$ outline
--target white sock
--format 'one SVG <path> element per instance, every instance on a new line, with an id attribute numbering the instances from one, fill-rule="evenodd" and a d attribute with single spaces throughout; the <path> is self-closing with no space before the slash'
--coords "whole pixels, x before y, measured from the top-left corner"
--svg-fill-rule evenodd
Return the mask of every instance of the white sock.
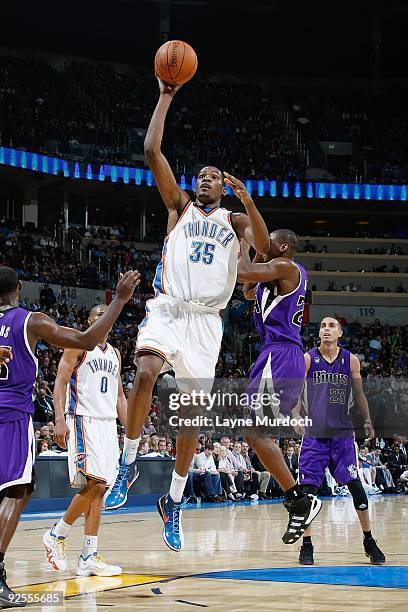
<path id="1" fill-rule="evenodd" d="M 92 536 L 84 535 L 83 537 L 83 541 L 82 556 L 85 558 L 97 552 L 97 543 L 98 537 L 96 536 Z"/>
<path id="2" fill-rule="evenodd" d="M 123 450 L 126 465 L 132 464 L 136 457 L 136 456 L 140 442 L 140 436 L 136 439 L 130 439 L 125 436 Z"/>
<path id="3" fill-rule="evenodd" d="M 173 471 L 169 494 L 173 501 L 177 503 L 181 502 L 186 482 L 188 478 L 188 475 L 184 477 L 179 475 L 174 471 Z"/>
<path id="4" fill-rule="evenodd" d="M 68 534 L 71 527 L 72 526 L 66 523 L 65 523 L 63 519 L 60 519 L 58 523 L 52 528 L 52 533 L 56 536 L 60 538 L 66 538 Z"/>

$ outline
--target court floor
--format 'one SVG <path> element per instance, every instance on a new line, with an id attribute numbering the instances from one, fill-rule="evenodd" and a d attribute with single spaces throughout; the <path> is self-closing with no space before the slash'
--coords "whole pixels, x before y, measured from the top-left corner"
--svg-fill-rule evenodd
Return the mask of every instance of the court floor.
<path id="1" fill-rule="evenodd" d="M 8 582 L 19 592 L 64 592 L 62 607 L 29 606 L 33 610 L 57 611 L 62 610 L 93 611 L 110 607 L 119 610 L 197 610 L 204 607 L 213 610 L 251 610 L 341 611 L 355 608 L 362 611 L 408 610 L 408 496 L 378 496 L 370 500 L 374 535 L 387 557 L 387 565 L 379 567 L 372 567 L 363 553 L 361 533 L 350 497 L 324 501 L 322 510 L 314 523 L 315 567 L 300 567 L 297 562 L 298 544 L 287 546 L 280 541 L 286 526 L 287 513 L 280 503 L 256 502 L 230 503 L 187 508 L 182 515 L 186 542 L 185 549 L 180 554 L 167 550 L 161 538 L 161 521 L 152 507 L 122 509 L 114 513 L 103 515 L 99 550 L 109 562 L 122 565 L 124 572 L 123 576 L 108 578 L 76 578 L 74 571 L 77 555 L 82 543 L 82 521 L 72 528 L 68 544 L 69 571 L 62 573 L 53 571 L 45 561 L 42 544 L 42 532 L 55 521 L 55 513 L 28 515 L 21 522 L 7 557 Z"/>

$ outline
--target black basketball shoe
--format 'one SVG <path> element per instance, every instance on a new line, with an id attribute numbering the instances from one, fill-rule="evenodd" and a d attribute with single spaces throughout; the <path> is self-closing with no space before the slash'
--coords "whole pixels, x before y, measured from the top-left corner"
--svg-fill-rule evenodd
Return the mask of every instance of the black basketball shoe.
<path id="1" fill-rule="evenodd" d="M 11 590 L 7 584 L 6 579 L 6 572 L 4 567 L 4 563 L 0 563 L 0 609 L 7 608 L 24 607 L 25 603 L 15 601 L 17 595 Z"/>
<path id="2" fill-rule="evenodd" d="M 302 536 L 304 532 L 321 510 L 322 502 L 314 495 L 309 494 L 293 501 L 284 501 L 283 503 L 289 513 L 289 520 L 286 532 L 282 537 L 282 541 L 286 544 L 290 544 L 294 543 Z"/>
<path id="3" fill-rule="evenodd" d="M 376 565 L 380 565 L 384 564 L 386 560 L 385 556 L 382 551 L 378 547 L 375 539 L 371 537 L 372 538 L 365 538 L 363 542 L 365 553 L 366 556 L 370 559 L 370 563 Z"/>
<path id="4" fill-rule="evenodd" d="M 299 550 L 299 556 L 298 560 L 299 564 L 304 565 L 314 565 L 314 558 L 313 553 L 314 549 L 312 543 L 303 543 Z"/>

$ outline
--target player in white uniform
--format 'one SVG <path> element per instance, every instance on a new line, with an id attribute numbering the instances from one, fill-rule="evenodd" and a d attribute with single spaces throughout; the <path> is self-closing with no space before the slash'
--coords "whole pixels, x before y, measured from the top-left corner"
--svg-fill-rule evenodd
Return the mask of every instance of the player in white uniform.
<path id="1" fill-rule="evenodd" d="M 105 340 L 91 351 L 65 350 L 60 362 L 54 390 L 55 418 L 55 439 L 62 448 L 68 447 L 68 462 L 71 487 L 84 487 L 72 500 L 62 519 L 44 534 L 43 540 L 46 550 L 46 559 L 55 570 L 65 570 L 67 566 L 65 550 L 65 542 L 71 526 L 82 513 L 86 516 L 82 552 L 79 558 L 76 573 L 81 576 L 111 576 L 123 573 L 121 568 L 106 563 L 97 553 L 97 537 L 100 521 L 103 497 L 107 488 L 115 481 L 120 451 L 117 432 L 117 417 L 124 425 L 126 420 L 126 401 L 123 391 L 121 377 L 121 360 L 119 352 Z M 97 305 L 91 309 L 88 320 L 89 325 L 94 324 L 108 308 L 104 305 Z"/>
<path id="2" fill-rule="evenodd" d="M 167 236 L 154 282 L 156 297 L 147 303 L 147 315 L 140 329 L 137 341 L 138 366 L 135 382 L 128 403 L 128 415 L 124 453 L 118 477 L 112 491 L 105 499 L 105 507 L 118 507 L 126 501 L 127 491 L 137 475 L 135 461 L 142 427 L 151 405 L 152 390 L 160 372 L 169 367 L 173 369 L 182 390 L 201 389 L 208 390 L 213 380 L 222 338 L 222 322 L 218 312 L 228 304 L 236 282 L 240 238 L 244 238 L 260 253 L 269 253 L 269 235 L 265 224 L 248 192 L 240 181 L 212 166 L 203 168 L 198 174 L 194 202 L 178 185 L 171 169 L 160 149 L 166 115 L 177 88 L 160 82 L 160 96 L 146 135 L 145 154 L 168 213 Z M 159 500 L 158 509 L 164 522 L 163 538 L 172 550 L 182 550 L 183 536 L 180 521 L 181 498 L 196 445 L 198 430 L 187 428 L 178 435 L 176 462 L 169 493 Z M 232 213 L 221 207 L 221 199 L 226 193 L 224 181 L 231 187 L 244 205 L 248 214 Z"/>

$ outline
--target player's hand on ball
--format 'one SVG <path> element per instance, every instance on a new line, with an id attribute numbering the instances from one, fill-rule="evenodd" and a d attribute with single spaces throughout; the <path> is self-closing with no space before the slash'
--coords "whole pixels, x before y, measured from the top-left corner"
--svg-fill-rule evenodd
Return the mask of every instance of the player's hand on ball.
<path id="1" fill-rule="evenodd" d="M 224 171 L 223 173 L 225 178 L 225 183 L 233 190 L 235 195 L 238 197 L 245 207 L 253 204 L 253 200 L 242 181 Z"/>
<path id="2" fill-rule="evenodd" d="M 67 447 L 67 443 L 69 436 L 69 429 L 65 421 L 66 420 L 56 420 L 54 431 L 54 439 L 57 445 L 61 448 L 66 449 Z"/>
<path id="3" fill-rule="evenodd" d="M 129 301 L 133 295 L 134 290 L 140 283 L 140 273 L 136 270 L 128 270 L 125 274 L 121 274 L 120 279 L 117 285 L 116 290 L 116 297 L 121 300 L 125 302 Z"/>
<path id="4" fill-rule="evenodd" d="M 175 85 L 163 82 L 156 74 L 156 76 L 159 84 L 160 94 L 168 94 L 173 97 L 182 86 L 183 85 Z"/>
<path id="5" fill-rule="evenodd" d="M 9 347 L 0 347 L 0 365 L 6 364 L 10 362 L 13 358 L 12 349 Z"/>

